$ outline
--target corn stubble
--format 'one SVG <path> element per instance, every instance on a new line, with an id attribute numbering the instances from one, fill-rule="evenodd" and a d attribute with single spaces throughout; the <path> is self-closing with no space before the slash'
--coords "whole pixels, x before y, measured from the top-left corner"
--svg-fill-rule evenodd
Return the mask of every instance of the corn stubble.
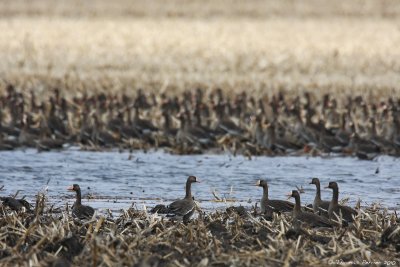
<path id="1" fill-rule="evenodd" d="M 268 221 L 254 211 L 236 212 L 242 210 L 230 208 L 225 211 L 202 212 L 198 209 L 199 215 L 187 224 L 177 222 L 133 208 L 122 210 L 119 216 L 114 217 L 102 215 L 86 221 L 74 220 L 68 213 L 66 208 L 55 208 L 49 205 L 45 195 L 40 194 L 37 198 L 35 211 L 31 213 L 14 213 L 3 207 L 1 211 L 0 222 L 1 245 L 0 264 L 8 266 L 37 266 L 63 264 L 81 266 L 230 266 L 257 266 L 324 265 L 330 262 L 382 261 L 399 259 L 399 249 L 392 232 L 386 234 L 390 220 L 395 219 L 393 215 L 375 204 L 364 208 L 350 228 L 322 229 L 292 228 L 290 216 L 284 215 L 274 215 L 272 221 Z"/>

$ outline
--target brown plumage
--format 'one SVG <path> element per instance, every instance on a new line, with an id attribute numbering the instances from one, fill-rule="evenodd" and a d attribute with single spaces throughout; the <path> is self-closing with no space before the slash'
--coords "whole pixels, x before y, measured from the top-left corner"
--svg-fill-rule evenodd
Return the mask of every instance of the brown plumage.
<path id="1" fill-rule="evenodd" d="M 7 206 L 11 209 L 15 211 L 21 211 L 24 207 L 27 211 L 31 211 L 31 205 L 24 199 L 18 199 L 11 197 L 0 197 L 0 199 L 3 203 L 3 205 Z"/>
<path id="2" fill-rule="evenodd" d="M 71 191 L 75 191 L 76 193 L 76 200 L 73 206 L 72 211 L 72 215 L 77 218 L 82 219 L 91 219 L 95 211 L 92 207 L 86 205 L 82 205 L 81 200 L 81 192 L 80 188 L 78 184 L 74 184 L 74 185 L 69 187 L 68 190 Z"/>
<path id="3" fill-rule="evenodd" d="M 44 91 L 40 98 L 33 90 L 30 95 L 19 92 L 10 83 L 4 93 L 0 92 L 0 150 L 9 150 L 20 146 L 35 147 L 39 150 L 61 149 L 70 145 L 82 145 L 97 149 L 102 147 L 137 148 L 164 147 L 175 153 L 201 153 L 208 149 L 221 149 L 246 155 L 277 155 L 288 153 L 317 155 L 322 152 L 339 152 L 348 155 L 353 154 L 362 159 L 372 159 L 379 153 L 400 156 L 400 122 L 395 111 L 400 109 L 400 102 L 388 98 L 387 102 L 369 98 L 369 104 L 362 96 L 349 97 L 346 103 L 340 103 L 332 96 L 322 96 L 317 100 L 318 96 L 305 91 L 304 98 L 282 92 L 270 97 L 261 96 L 257 99 L 244 93 L 224 95 L 223 89 L 218 88 L 205 91 L 197 88 L 196 93 L 187 91 L 169 96 L 165 93 L 156 94 L 145 93 L 143 89 L 138 89 L 136 99 L 128 95 L 115 93 L 96 93 L 77 95 L 70 95 L 67 99 L 62 96 L 64 89 L 54 90 L 54 94 L 49 96 Z M 185 114 L 178 135 L 175 123 L 170 120 L 178 114 Z M 369 127 L 363 122 L 370 117 Z M 256 117 L 255 125 L 249 120 Z M 319 118 L 319 122 L 314 122 L 314 118 Z"/>
<path id="4" fill-rule="evenodd" d="M 293 210 L 293 222 L 297 227 L 300 223 L 300 225 L 305 224 L 311 227 L 332 227 L 332 225 L 329 220 L 316 214 L 308 212 L 303 212 L 301 209 L 300 195 L 297 190 L 293 190 L 291 194 L 287 196 L 295 198 L 295 206 Z"/>
<path id="5" fill-rule="evenodd" d="M 316 213 L 325 217 L 328 217 L 328 211 L 330 203 L 329 201 L 324 201 L 321 199 L 321 195 L 320 182 L 318 178 L 313 178 L 310 184 L 314 184 L 316 187 L 316 195 L 314 199 L 313 205 L 313 209 L 314 213 Z"/>
<path id="6" fill-rule="evenodd" d="M 266 181 L 264 180 L 258 180 L 255 186 L 259 186 L 263 188 L 263 197 L 262 195 L 260 206 L 261 204 L 261 209 L 262 213 L 265 213 L 270 214 L 274 212 L 279 212 L 277 213 L 284 212 L 289 212 L 293 210 L 294 206 L 294 204 L 288 201 L 282 200 L 275 200 L 269 199 L 268 194 L 268 185 Z"/>
<path id="7" fill-rule="evenodd" d="M 191 191 L 191 185 L 192 183 L 201 182 L 194 176 L 189 176 L 186 183 L 186 194 L 184 198 L 179 200 L 177 200 L 171 203 L 168 207 L 169 214 L 177 218 L 178 218 L 182 217 L 183 221 L 187 222 L 193 214 L 195 209 L 195 203 L 192 196 Z"/>
<path id="8" fill-rule="evenodd" d="M 343 206 L 338 204 L 339 192 L 338 186 L 336 182 L 330 182 L 327 188 L 329 188 L 333 189 L 333 196 L 328 209 L 328 214 L 330 219 L 337 220 L 341 215 L 345 222 L 353 222 L 354 220 L 354 216 L 358 215 L 357 214 L 357 211 L 347 206 Z"/>

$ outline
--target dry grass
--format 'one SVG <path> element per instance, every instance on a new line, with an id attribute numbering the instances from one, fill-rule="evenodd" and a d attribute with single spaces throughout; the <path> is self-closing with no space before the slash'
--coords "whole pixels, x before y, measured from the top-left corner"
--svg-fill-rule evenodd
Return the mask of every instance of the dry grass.
<path id="1" fill-rule="evenodd" d="M 12 4 L 1 2 L 0 12 L 11 14 L 0 19 L 0 31 L 2 35 L 0 42 L 0 73 L 4 83 L 10 81 L 26 88 L 34 87 L 39 91 L 56 85 L 73 91 L 82 87 L 100 90 L 125 90 L 140 87 L 156 90 L 161 88 L 186 89 L 194 86 L 213 87 L 220 86 L 224 88 L 237 90 L 250 89 L 258 90 L 287 88 L 295 90 L 304 87 L 311 89 L 317 88 L 347 92 L 353 89 L 371 90 L 390 95 L 399 84 L 400 52 L 397 48 L 400 41 L 400 21 L 394 16 L 388 15 L 388 11 L 397 14 L 400 4 L 390 1 L 353 1 L 341 1 L 329 4 L 311 0 L 298 7 L 290 1 L 239 1 L 239 5 L 232 4 L 228 5 L 226 0 L 212 1 L 182 1 L 176 0 L 164 5 L 164 1 L 135 1 L 128 5 L 122 0 L 118 4 L 111 6 L 108 1 L 97 0 L 97 5 L 79 1 L 73 7 L 55 1 L 50 3 L 44 0 L 24 5 L 26 1 L 17 1 Z M 192 13 L 200 14 L 194 18 L 190 17 Z M 141 15 L 129 16 L 135 11 Z"/>
<path id="2" fill-rule="evenodd" d="M 0 0 L 0 13 L 2 17 L 10 17 L 18 15 L 39 16 L 62 16 L 113 17 L 168 17 L 186 17 L 191 18 L 195 17 L 199 18 L 220 16 L 229 17 L 240 17 L 263 18 L 267 16 L 312 17 L 342 16 L 353 17 L 395 17 L 400 14 L 400 3 L 396 0 L 338 0 L 334 1 L 312 0 L 295 1 L 291 0 L 282 0 L 278 1 L 270 0 L 250 0 L 246 1 L 236 0 L 172 0 L 168 1 L 158 0 L 117 0 L 113 1 L 103 0 L 82 1 L 84 0 L 59 1 L 39 0 L 32 1 L 28 0 L 15 0 L 11 2 L 6 0 Z"/>
<path id="3" fill-rule="evenodd" d="M 43 213 L 39 211 L 35 215 L 10 213 L 6 210 L 2 210 L 0 218 L 1 247 L 0 254 L 0 264 L 7 266 L 42 266 L 63 260 L 65 264 L 72 260 L 75 266 L 267 266 L 325 266 L 329 263 L 375 261 L 394 261 L 398 264 L 399 254 L 390 243 L 381 243 L 380 236 L 387 224 L 390 216 L 385 212 L 372 207 L 365 208 L 352 227 L 348 229 L 310 229 L 296 230 L 291 227 L 290 217 L 275 215 L 272 221 L 266 221 L 263 217 L 257 218 L 245 212 L 240 214 L 232 211 L 203 214 L 186 225 L 164 219 L 133 209 L 123 210 L 120 216 L 114 219 L 101 216 L 84 222 L 72 219 L 65 210 L 56 214 L 52 213 L 42 203 Z"/>

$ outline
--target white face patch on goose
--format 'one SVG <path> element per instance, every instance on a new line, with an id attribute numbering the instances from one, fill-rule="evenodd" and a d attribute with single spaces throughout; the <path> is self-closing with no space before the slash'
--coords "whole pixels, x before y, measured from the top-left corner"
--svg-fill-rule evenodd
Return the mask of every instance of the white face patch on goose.
<path id="1" fill-rule="evenodd" d="M 256 182 L 256 186 L 260 186 L 261 182 L 261 180 L 259 180 Z"/>

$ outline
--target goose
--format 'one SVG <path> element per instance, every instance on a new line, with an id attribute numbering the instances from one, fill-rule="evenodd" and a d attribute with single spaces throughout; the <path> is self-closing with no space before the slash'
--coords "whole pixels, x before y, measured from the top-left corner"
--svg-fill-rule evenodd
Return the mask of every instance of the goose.
<path id="1" fill-rule="evenodd" d="M 307 212 L 303 212 L 301 209 L 300 195 L 298 191 L 297 190 L 293 190 L 291 194 L 288 194 L 289 199 L 291 197 L 295 198 L 295 205 L 293 209 L 293 223 L 297 226 L 300 224 L 305 224 L 311 227 L 332 227 L 332 225 L 328 219 L 313 213 Z"/>
<path id="2" fill-rule="evenodd" d="M 354 216 L 358 215 L 357 214 L 357 211 L 350 207 L 341 205 L 338 204 L 339 192 L 338 184 L 335 182 L 330 182 L 328 186 L 325 188 L 329 188 L 333 190 L 333 196 L 328 209 L 328 214 L 329 218 L 334 220 L 341 215 L 344 221 L 348 223 L 354 221 Z"/>
<path id="3" fill-rule="evenodd" d="M 271 215 L 272 212 L 289 212 L 293 210 L 294 206 L 294 204 L 288 201 L 282 200 L 275 200 L 269 199 L 268 194 L 268 185 L 266 181 L 264 180 L 258 180 L 255 185 L 263 188 L 263 195 L 261 199 L 261 209 L 262 213 L 266 213 L 270 215 Z"/>
<path id="4" fill-rule="evenodd" d="M 67 190 L 76 192 L 76 200 L 74 204 L 72 210 L 72 216 L 80 219 L 91 219 L 94 214 L 95 210 L 91 207 L 86 205 L 82 205 L 81 200 L 81 190 L 79 185 L 78 184 L 74 184 L 71 186 L 67 188 L 69 189 Z"/>
<path id="5" fill-rule="evenodd" d="M 183 222 L 187 223 L 190 218 L 193 214 L 196 206 L 191 193 L 191 184 L 194 183 L 199 183 L 200 181 L 194 176 L 190 176 L 187 178 L 186 187 L 186 194 L 184 198 L 182 199 L 177 200 L 171 203 L 168 207 L 169 214 L 173 216 L 174 217 L 178 218 L 182 217 L 183 221 Z"/>
<path id="6" fill-rule="evenodd" d="M 310 184 L 314 184 L 316 187 L 316 195 L 314 199 L 313 205 L 313 209 L 314 213 L 316 213 L 325 217 L 328 217 L 328 211 L 330 203 L 329 201 L 324 201 L 321 199 L 321 195 L 320 182 L 318 178 L 313 178 Z"/>

